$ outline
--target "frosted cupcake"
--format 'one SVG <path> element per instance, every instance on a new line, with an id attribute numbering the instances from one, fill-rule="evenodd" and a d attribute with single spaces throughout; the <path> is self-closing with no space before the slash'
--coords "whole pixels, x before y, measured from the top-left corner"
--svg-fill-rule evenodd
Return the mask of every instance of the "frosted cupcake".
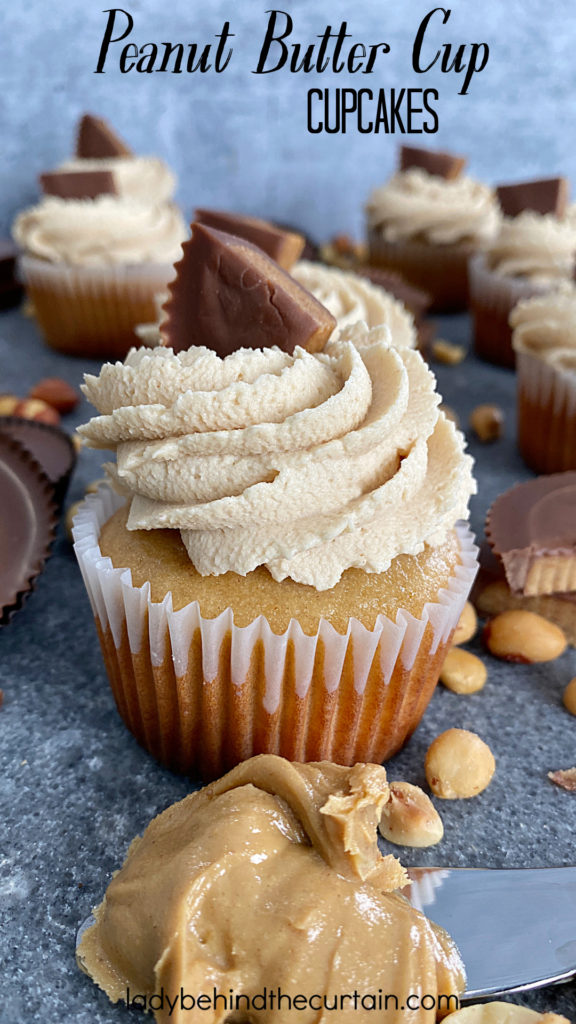
<path id="1" fill-rule="evenodd" d="M 154 205 L 170 201 L 173 197 L 176 186 L 176 177 L 163 159 L 153 156 L 141 156 L 134 153 L 113 130 L 105 120 L 86 113 L 81 118 L 77 128 L 76 151 L 74 158 L 66 161 L 57 168 L 55 173 L 82 174 L 97 172 L 109 172 L 113 177 L 116 192 L 120 197 Z M 43 175 L 40 183 L 45 188 L 46 180 L 51 175 Z"/>
<path id="2" fill-rule="evenodd" d="M 334 322 L 319 315 L 314 297 L 249 244 L 195 225 L 171 295 L 164 331 L 175 347 L 131 352 L 124 364 L 104 366 L 99 377 L 86 377 L 86 395 L 100 414 L 80 431 L 90 445 L 116 450 L 116 463 L 108 469 L 114 488 L 87 500 L 75 523 L 76 550 L 92 601 L 107 669 L 121 715 L 142 744 L 171 768 L 211 776 L 254 753 L 269 752 L 300 760 L 329 759 L 345 764 L 390 757 L 414 730 L 432 694 L 448 644 L 476 570 L 474 550 L 467 530 L 458 528 L 474 485 L 462 437 L 439 410 L 434 378 L 417 352 L 394 347 L 389 329 L 357 325 L 317 352 L 316 317 L 327 336 Z M 271 345 L 233 351 L 232 336 L 262 338 L 261 323 L 266 323 Z M 219 351 L 185 345 L 212 336 Z M 219 296 L 218 317 L 207 315 L 213 294 Z M 214 280 L 207 282 L 205 266 L 213 268 Z"/>
<path id="3" fill-rule="evenodd" d="M 485 253 L 475 257 L 470 264 L 471 311 L 473 316 L 475 351 L 479 356 L 499 365 L 514 366 L 515 362 L 509 319 L 512 310 L 520 300 L 553 290 L 561 281 L 571 279 L 574 270 L 576 254 L 576 231 L 565 215 L 567 191 L 566 179 L 559 178 L 497 188 L 498 196 L 505 215 L 498 234 Z"/>
<path id="4" fill-rule="evenodd" d="M 491 188 L 462 174 L 466 160 L 445 153 L 402 147 L 400 153 L 400 169 L 389 182 L 373 191 L 366 208 L 368 231 L 369 263 L 398 272 L 413 285 L 429 293 L 433 301 L 432 310 L 438 312 L 458 311 L 466 308 L 468 296 L 468 263 L 470 256 L 486 247 L 497 231 L 499 220 L 498 204 Z"/>
<path id="5" fill-rule="evenodd" d="M 121 198 L 114 194 L 97 193 L 95 198 L 75 199 L 46 196 L 39 204 L 24 211 L 17 217 L 13 227 L 14 238 L 21 250 L 21 273 L 41 331 L 49 346 L 68 353 L 99 358 L 124 356 L 136 339 L 134 327 L 155 317 L 155 296 L 164 290 L 174 275 L 173 264 L 179 257 L 188 230 L 178 208 L 167 203 L 152 205 Z"/>
<path id="6" fill-rule="evenodd" d="M 510 315 L 510 324 L 513 330 L 512 343 L 516 355 L 518 375 L 518 444 L 524 460 L 535 472 L 548 474 L 576 469 L 576 288 L 571 284 L 566 283 L 555 291 L 519 302 Z"/>

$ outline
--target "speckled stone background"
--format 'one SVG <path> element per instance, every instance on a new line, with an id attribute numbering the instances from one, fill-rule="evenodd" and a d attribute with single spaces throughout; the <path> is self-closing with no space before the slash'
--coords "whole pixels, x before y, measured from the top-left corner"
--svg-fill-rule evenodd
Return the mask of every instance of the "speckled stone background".
<path id="1" fill-rule="evenodd" d="M 346 20 L 354 42 L 388 42 L 392 50 L 379 58 L 374 75 L 291 74 L 287 69 L 268 75 L 253 75 L 266 30 L 268 0 L 212 0 L 203 4 L 180 0 L 128 0 L 118 5 L 133 14 L 134 30 L 122 43 L 112 46 L 104 74 L 94 74 L 107 16 L 97 0 L 29 0 L 25 4 L 3 2 L 0 10 L 0 37 L 0 225 L 7 227 L 15 211 L 36 196 L 35 176 L 71 153 L 73 128 L 79 114 L 87 109 L 110 117 L 136 151 L 162 154 L 180 176 L 179 198 L 184 206 L 219 204 L 306 225 L 320 235 L 361 226 L 361 205 L 369 190 L 386 178 L 393 166 L 398 135 L 311 135 L 306 130 L 306 93 L 311 87 L 438 88 L 441 131 L 435 136 L 411 136 L 469 154 L 471 171 L 488 182 L 564 172 L 576 179 L 576 63 L 573 56 L 576 22 L 573 0 L 458 0 L 444 6 L 453 11 L 445 27 L 437 14 L 431 22 L 423 52 L 429 61 L 443 43 L 487 42 L 491 48 L 488 65 L 473 81 L 467 96 L 458 95 L 463 75 L 433 71 L 417 76 L 411 69 L 412 44 L 422 18 L 437 5 L 429 0 L 287 0 L 276 6 L 292 14 L 295 28 L 290 40 L 309 43 L 329 24 L 334 27 Z M 126 42 L 212 42 L 226 19 L 232 24 L 234 53 L 229 66 L 222 74 L 119 73 L 119 51 Z"/>
<path id="2" fill-rule="evenodd" d="M 195 203 L 230 206 L 301 224 L 320 237 L 338 229 L 360 229 L 362 199 L 392 169 L 397 138 L 382 136 L 311 136 L 305 131 L 306 88 L 350 85 L 345 77 L 279 74 L 260 78 L 250 74 L 264 31 L 267 3 L 162 3 L 135 0 L 124 5 L 135 17 L 134 40 L 208 40 L 228 17 L 236 34 L 234 64 L 221 76 L 93 74 L 106 17 L 92 0 L 61 0 L 57 5 L 31 0 L 26 4 L 2 5 L 0 16 L 0 221 L 6 230 L 15 211 L 35 198 L 35 175 L 70 153 L 74 121 L 85 108 L 108 116 L 137 151 L 161 153 L 180 174 L 180 200 L 189 211 Z M 72 551 L 62 529 L 52 556 L 27 605 L 0 635 L 0 686 L 5 694 L 0 716 L 0 1024 L 106 1024 L 143 1017 L 111 1004 L 74 965 L 75 934 L 125 855 L 130 840 L 156 814 L 195 785 L 160 768 L 133 741 L 117 715 L 105 677 L 90 611 Z M 443 843 L 429 851 L 400 851 L 406 863 L 481 866 L 563 865 L 576 862 L 576 798 L 550 785 L 547 770 L 576 762 L 576 722 L 560 706 L 563 686 L 576 672 L 573 650 L 551 665 L 511 667 L 487 658 L 489 677 L 484 692 L 464 699 L 439 688 L 414 740 L 390 765 L 390 776 L 422 784 L 424 752 L 433 737 L 449 725 L 475 729 L 491 744 L 499 768 L 490 789 L 473 801 L 441 804 L 446 832 Z M 426 75 L 426 86 L 439 88 L 441 131 L 434 141 L 469 154 L 472 171 L 490 181 L 563 171 L 575 178 L 576 63 L 573 57 L 576 17 L 572 0 L 456 1 L 448 27 L 429 41 L 488 41 L 491 61 L 463 98 L 453 76 Z M 488 396 L 506 410 L 506 438 L 488 449 L 472 442 L 480 490 L 472 505 L 472 525 L 481 534 L 486 507 L 512 481 L 528 478 L 514 445 L 514 382 L 511 373 L 478 364 L 470 357 L 457 368 L 436 367 L 441 391 L 466 423 L 470 409 Z M 411 45 L 419 22 L 433 4 L 416 0 L 398 3 L 285 1 L 295 20 L 295 37 L 308 42 L 327 24 L 347 19 L 356 40 L 390 42 L 392 48 L 370 86 L 423 85 L 409 70 Z M 43 375 L 60 375 L 75 384 L 96 365 L 68 359 L 43 348 L 33 323 L 16 312 L 0 315 L 0 390 L 23 393 Z M 576 987 L 572 984 L 525 996 L 523 1002 L 576 1017 Z M 83 452 L 71 486 L 70 502 L 81 496 L 88 481 L 100 475 L 98 453 Z M 467 343 L 468 323 L 464 316 L 441 324 L 443 335 Z M 85 404 L 65 422 L 69 430 L 90 414 Z"/>

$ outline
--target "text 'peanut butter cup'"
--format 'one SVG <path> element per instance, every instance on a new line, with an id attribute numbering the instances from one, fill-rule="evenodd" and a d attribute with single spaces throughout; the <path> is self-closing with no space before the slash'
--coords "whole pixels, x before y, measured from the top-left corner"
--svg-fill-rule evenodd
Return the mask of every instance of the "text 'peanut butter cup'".
<path id="1" fill-rule="evenodd" d="M 0 492 L 2 496 L 2 513 L 0 523 L 0 625 L 6 625 L 12 616 L 22 605 L 47 559 L 55 533 L 57 518 L 53 487 L 48 479 L 30 453 L 17 442 L 4 434 L 0 434 Z"/>
<path id="2" fill-rule="evenodd" d="M 530 596 L 576 591 L 576 471 L 540 477 L 516 486 L 501 495 L 490 508 L 487 519 L 486 533 L 493 550 L 502 562 L 510 591 Z"/>
<path id="3" fill-rule="evenodd" d="M 84 114 L 79 122 L 76 146 L 76 156 L 83 159 L 103 159 L 119 157 L 128 157 L 133 155 L 132 151 L 119 137 L 105 120 L 90 114 Z"/>
<path id="4" fill-rule="evenodd" d="M 561 218 L 566 212 L 569 188 L 567 179 L 562 177 L 542 179 L 520 183 L 501 185 L 496 188 L 497 197 L 504 215 L 508 217 L 514 217 L 525 211 L 531 211 L 543 215 L 549 214 Z"/>
<path id="5" fill-rule="evenodd" d="M 466 158 L 454 155 L 447 152 L 431 150 L 409 146 L 400 146 L 400 170 L 405 171 L 412 168 L 419 168 L 434 176 L 449 180 L 453 180 L 459 177 L 465 167 L 467 162 Z"/>
<path id="6" fill-rule="evenodd" d="M 78 200 L 93 199 L 103 194 L 117 194 L 114 176 L 110 170 L 80 171 L 74 170 L 70 171 L 58 171 L 41 174 L 39 180 L 41 188 L 44 194 L 72 200 Z"/>
<path id="7" fill-rule="evenodd" d="M 176 265 L 177 277 L 170 287 L 170 297 L 164 307 L 165 315 L 161 330 L 163 343 L 178 352 L 193 346 L 204 346 L 214 350 L 223 357 L 240 348 L 256 349 L 276 346 L 290 353 L 298 345 L 314 352 L 322 349 L 336 326 L 336 321 L 326 308 L 262 251 L 244 239 L 195 223 L 192 227 L 192 238 L 183 245 L 183 257 Z"/>
<path id="8" fill-rule="evenodd" d="M 223 211 L 196 209 L 195 214 L 195 222 L 244 239 L 257 246 L 284 269 L 288 271 L 301 256 L 305 245 L 305 238 L 298 233 L 281 228 L 265 220 L 259 218 Z"/>

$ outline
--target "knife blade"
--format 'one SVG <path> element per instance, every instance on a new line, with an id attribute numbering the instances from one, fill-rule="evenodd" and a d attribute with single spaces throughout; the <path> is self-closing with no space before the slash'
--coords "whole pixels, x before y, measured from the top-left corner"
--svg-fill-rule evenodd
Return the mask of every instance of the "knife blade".
<path id="1" fill-rule="evenodd" d="M 527 869 L 408 868 L 411 883 L 403 891 L 411 903 L 448 932 L 458 947 L 466 968 L 467 984 L 464 1001 L 521 991 L 571 979 L 576 973 L 576 867 Z"/>

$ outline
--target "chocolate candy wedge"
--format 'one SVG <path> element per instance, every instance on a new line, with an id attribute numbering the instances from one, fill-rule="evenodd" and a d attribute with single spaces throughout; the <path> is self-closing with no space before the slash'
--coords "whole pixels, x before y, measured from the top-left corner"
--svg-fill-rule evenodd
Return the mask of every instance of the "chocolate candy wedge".
<path id="1" fill-rule="evenodd" d="M 2 510 L 0 536 L 0 625 L 6 625 L 12 616 L 21 606 L 32 587 L 48 556 L 55 533 L 57 518 L 52 486 L 36 461 L 21 445 L 4 434 L 0 434 L 0 492 L 2 496 Z"/>
<path id="2" fill-rule="evenodd" d="M 84 114 L 79 122 L 76 146 L 76 156 L 85 159 L 102 159 L 118 157 L 124 157 L 133 155 L 132 151 L 116 134 L 107 122 L 103 119 L 90 114 Z"/>
<path id="3" fill-rule="evenodd" d="M 458 178 L 464 169 L 467 162 L 466 158 L 457 156 L 447 152 L 430 150 L 411 146 L 400 146 L 400 170 L 404 171 L 413 168 L 419 168 L 434 176 L 440 177 L 446 180 L 452 180 Z"/>
<path id="4" fill-rule="evenodd" d="M 511 591 L 529 596 L 576 591 L 576 472 L 567 472 L 540 477 L 516 486 L 499 496 L 489 510 L 486 526 L 486 534 L 494 552 L 501 562 Z"/>
<path id="5" fill-rule="evenodd" d="M 94 171 L 73 171 L 57 171 L 40 174 L 39 180 L 40 186 L 44 194 L 62 198 L 76 200 L 93 199 L 102 194 L 117 194 L 114 176 L 110 170 Z"/>
<path id="6" fill-rule="evenodd" d="M 535 212 L 543 215 L 550 214 L 560 218 L 564 216 L 568 202 L 568 196 L 569 188 L 567 179 L 560 177 L 555 178 L 543 179 L 514 184 L 502 185 L 497 187 L 496 192 L 503 214 L 508 217 L 514 217 L 527 210 Z"/>
<path id="7" fill-rule="evenodd" d="M 194 222 L 191 239 L 183 245 L 183 257 L 176 266 L 178 276 L 170 286 L 170 297 L 164 307 L 165 317 L 160 330 L 164 344 L 179 352 L 193 345 L 211 348 L 223 357 L 240 348 L 262 348 L 277 346 L 290 353 L 299 345 L 313 352 L 322 349 L 336 326 L 336 321 L 326 308 L 262 251 L 247 241 Z"/>
<path id="8" fill-rule="evenodd" d="M 305 245 L 305 240 L 300 234 L 280 228 L 265 220 L 249 216 L 223 211 L 196 209 L 195 214 L 195 222 L 244 239 L 261 249 L 284 269 L 289 271 L 301 254 Z"/>

